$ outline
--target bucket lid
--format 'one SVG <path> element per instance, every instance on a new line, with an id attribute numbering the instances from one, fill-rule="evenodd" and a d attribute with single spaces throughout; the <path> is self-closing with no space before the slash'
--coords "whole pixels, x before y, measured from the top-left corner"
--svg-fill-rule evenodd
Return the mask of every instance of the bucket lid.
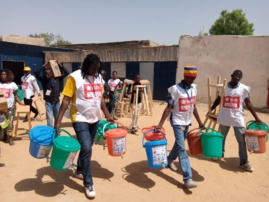
<path id="1" fill-rule="evenodd" d="M 44 145 L 52 145 L 52 139 L 55 129 L 49 126 L 43 125 L 38 125 L 40 126 L 36 126 L 31 129 L 29 135 L 30 138 L 33 142 L 38 143 Z"/>
<path id="2" fill-rule="evenodd" d="M 213 137 L 211 136 L 218 137 L 224 138 L 222 134 L 218 132 L 214 131 L 210 131 L 212 132 L 207 132 L 201 133 L 203 134 L 199 137 L 205 137 L 210 136 Z"/>
<path id="3" fill-rule="evenodd" d="M 157 140 L 155 141 L 149 141 L 145 143 L 144 147 L 148 147 L 157 146 L 167 145 L 167 141 L 165 140 Z"/>
<path id="4" fill-rule="evenodd" d="M 267 126 L 264 124 L 259 124 L 254 123 L 250 124 L 247 128 L 249 130 L 263 130 L 267 132 L 269 132 L 266 130 L 268 130 Z"/>
<path id="5" fill-rule="evenodd" d="M 111 138 L 116 137 L 122 137 L 127 135 L 127 131 L 125 129 L 121 128 L 113 128 L 115 129 L 111 129 L 105 132 L 105 137 L 113 137 Z"/>
<path id="6" fill-rule="evenodd" d="M 58 137 L 54 139 L 54 146 L 55 146 L 63 150 L 71 152 L 75 152 L 79 150 L 80 150 L 81 147 L 79 143 L 75 138 L 68 136 L 58 136 Z"/>

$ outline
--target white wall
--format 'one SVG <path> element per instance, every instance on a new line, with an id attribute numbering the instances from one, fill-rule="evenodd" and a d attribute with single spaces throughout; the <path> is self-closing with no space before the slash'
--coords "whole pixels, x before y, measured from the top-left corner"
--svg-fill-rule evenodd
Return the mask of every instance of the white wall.
<path id="1" fill-rule="evenodd" d="M 261 37 L 263 36 L 205 36 L 201 37 L 181 36 L 179 41 L 178 58 L 178 64 L 176 81 L 179 82 L 183 76 L 183 67 L 187 65 L 195 65 L 198 69 L 198 75 L 195 82 L 198 86 L 198 101 L 207 102 L 207 97 L 208 93 L 207 86 L 207 78 L 211 76 L 212 83 L 216 83 L 217 75 L 230 81 L 230 75 L 234 70 L 239 69 L 243 72 L 243 78 L 241 82 L 251 87 L 251 101 L 254 106 L 260 108 L 266 106 L 267 94 L 267 81 L 269 77 L 269 36 Z"/>

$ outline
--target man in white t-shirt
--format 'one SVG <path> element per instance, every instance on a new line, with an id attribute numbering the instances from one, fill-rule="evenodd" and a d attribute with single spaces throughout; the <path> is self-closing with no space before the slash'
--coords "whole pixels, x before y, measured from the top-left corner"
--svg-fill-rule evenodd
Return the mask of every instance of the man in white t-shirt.
<path id="1" fill-rule="evenodd" d="M 192 188 L 197 187 L 196 183 L 192 179 L 192 172 L 188 155 L 185 149 L 185 140 L 187 136 L 189 127 L 191 124 L 192 118 L 192 114 L 194 115 L 199 125 L 199 128 L 204 128 L 195 105 L 197 93 L 197 89 L 195 84 L 192 84 L 196 78 L 197 74 L 197 68 L 194 66 L 185 66 L 184 69 L 184 79 L 179 83 L 169 88 L 168 89 L 167 106 L 164 111 L 161 119 L 156 129 L 160 130 L 165 120 L 168 116 L 171 124 L 173 128 L 175 138 L 175 142 L 173 147 L 168 157 L 168 166 L 172 171 L 177 171 L 177 167 L 174 165 L 173 161 L 178 157 L 183 175 L 183 180 L 185 185 L 188 189 Z"/>
<path id="2" fill-rule="evenodd" d="M 234 132 L 238 143 L 239 149 L 240 167 L 245 170 L 251 172 L 254 170 L 248 162 L 248 158 L 246 145 L 244 132 L 245 130 L 244 123 L 243 102 L 251 113 L 255 119 L 257 123 L 262 123 L 258 117 L 256 113 L 250 100 L 250 87 L 247 86 L 239 82 L 242 78 L 243 74 L 241 70 L 235 70 L 231 76 L 231 81 L 227 83 L 225 94 L 221 105 L 220 112 L 217 118 L 217 123 L 221 124 L 221 133 L 224 137 L 223 146 L 223 157 L 225 150 L 225 140 L 231 126 L 234 128 Z M 222 92 L 220 91 L 218 96 L 212 105 L 211 110 L 213 110 L 220 104 Z"/>
<path id="3" fill-rule="evenodd" d="M 24 67 L 24 76 L 21 77 L 22 85 L 22 93 L 24 97 L 24 104 L 26 105 L 30 105 L 30 111 L 34 113 L 34 118 L 36 118 L 38 114 L 38 110 L 34 107 L 32 105 L 32 99 L 35 95 L 35 93 L 36 91 L 41 98 L 40 90 L 35 77 L 32 75 L 31 74 L 31 68 L 29 67 Z M 26 116 L 23 121 L 23 122 L 27 122 L 27 116 Z"/>

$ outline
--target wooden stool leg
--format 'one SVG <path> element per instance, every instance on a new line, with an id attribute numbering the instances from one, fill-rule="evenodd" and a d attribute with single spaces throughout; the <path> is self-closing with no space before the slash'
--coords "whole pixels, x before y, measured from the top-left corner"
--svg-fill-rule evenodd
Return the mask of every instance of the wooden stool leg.
<path id="1" fill-rule="evenodd" d="M 15 136 L 17 139 L 17 133 L 19 122 L 19 113 L 17 113 L 17 116 L 15 130 Z"/>
<path id="2" fill-rule="evenodd" d="M 27 112 L 28 123 L 29 127 L 29 131 L 32 127 L 31 122 L 30 112 L 28 114 Z"/>

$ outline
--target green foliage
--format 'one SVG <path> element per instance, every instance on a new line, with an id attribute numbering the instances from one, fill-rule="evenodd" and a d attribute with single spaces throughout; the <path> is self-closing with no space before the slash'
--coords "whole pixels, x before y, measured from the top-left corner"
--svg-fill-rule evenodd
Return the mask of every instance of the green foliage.
<path id="1" fill-rule="evenodd" d="M 254 26 L 253 23 L 249 23 L 245 16 L 242 9 L 237 9 L 229 13 L 227 10 L 223 10 L 219 19 L 217 19 L 208 32 L 212 35 L 253 35 L 254 30 Z"/>
<path id="2" fill-rule="evenodd" d="M 58 34 L 59 35 L 55 35 L 51 33 L 42 33 L 38 34 L 30 34 L 27 36 L 31 37 L 40 38 L 44 38 L 45 42 L 46 47 L 47 46 L 51 46 L 55 47 L 63 45 L 71 45 L 72 43 L 68 41 L 66 41 Z"/>

